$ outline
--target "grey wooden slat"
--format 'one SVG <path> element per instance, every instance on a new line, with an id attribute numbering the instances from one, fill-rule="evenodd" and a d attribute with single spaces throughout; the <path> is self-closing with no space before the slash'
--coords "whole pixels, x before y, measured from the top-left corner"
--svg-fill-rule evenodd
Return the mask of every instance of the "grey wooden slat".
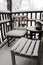
<path id="1" fill-rule="evenodd" d="M 37 40 L 34 50 L 33 54 L 31 55 L 34 56 L 38 56 L 38 52 L 40 43 L 40 40 Z"/>
<path id="2" fill-rule="evenodd" d="M 3 42 L 3 35 L 2 28 L 2 24 L 1 27 L 1 36 Z"/>
<path id="3" fill-rule="evenodd" d="M 15 50 L 19 45 L 21 42 L 22 39 L 23 41 L 23 36 L 20 40 L 19 38 L 19 42 L 18 40 L 11 49 L 11 50 Z"/>
<path id="4" fill-rule="evenodd" d="M 12 50 L 16 50 L 21 43 L 23 39 L 27 39 L 22 37 L 23 38 L 19 39 L 11 49 Z"/>
<path id="5" fill-rule="evenodd" d="M 0 29 L 1 38 L 0 42 L 1 40 L 1 44 L 3 42 L 3 38 L 1 37 L 3 37 L 2 32 Z"/>
<path id="6" fill-rule="evenodd" d="M 31 45 L 26 54 L 27 55 L 31 55 L 33 51 L 34 46 L 36 41 L 34 40 L 33 40 Z"/>
<path id="7" fill-rule="evenodd" d="M 31 44 L 31 41 L 33 40 L 28 40 L 25 46 L 21 52 L 21 54 L 26 54 L 26 53 L 28 49 Z"/>
<path id="8" fill-rule="evenodd" d="M 21 52 L 21 51 L 24 47 L 28 40 L 27 38 L 23 38 L 23 39 L 20 44 L 18 48 L 17 47 L 16 52 L 19 52 L 17 53 Z"/>

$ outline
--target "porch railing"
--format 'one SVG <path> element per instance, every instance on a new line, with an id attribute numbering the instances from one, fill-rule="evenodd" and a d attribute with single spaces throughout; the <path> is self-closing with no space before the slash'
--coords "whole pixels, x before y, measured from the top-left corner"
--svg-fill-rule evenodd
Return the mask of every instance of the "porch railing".
<path id="1" fill-rule="evenodd" d="M 0 42 L 2 43 L 6 38 L 6 32 L 9 30 L 11 18 L 10 20 L 10 13 L 6 12 L 0 12 Z"/>
<path id="2" fill-rule="evenodd" d="M 12 20 L 14 15 L 26 15 L 27 17 L 27 26 L 34 26 L 36 24 L 36 20 L 41 20 L 42 24 L 43 22 L 42 16 L 43 12 L 43 11 L 22 11 L 18 12 L 10 12 L 12 13 L 6 12 L 0 12 L 0 24 L 1 36 L 1 40 L 3 41 L 6 37 L 6 32 L 10 30 L 9 27 L 12 29 Z M 9 26 L 8 24 L 9 21 Z M 2 23 L 1 24 L 1 22 L 2 22 Z"/>
<path id="3" fill-rule="evenodd" d="M 36 20 L 41 20 L 42 23 L 43 21 L 42 17 L 43 11 L 22 11 L 20 12 L 14 12 L 10 13 L 13 15 L 11 16 L 18 15 L 27 15 L 27 23 L 29 27 L 29 25 L 32 26 L 33 24 L 33 22 L 35 26 Z"/>

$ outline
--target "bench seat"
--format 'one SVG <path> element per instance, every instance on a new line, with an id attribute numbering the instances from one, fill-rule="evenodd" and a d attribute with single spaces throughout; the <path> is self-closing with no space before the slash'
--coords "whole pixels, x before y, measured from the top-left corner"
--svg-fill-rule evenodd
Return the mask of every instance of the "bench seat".
<path id="1" fill-rule="evenodd" d="M 40 40 L 33 40 L 21 37 L 23 38 L 19 39 L 11 49 L 12 59 L 15 59 L 13 58 L 15 54 L 16 55 L 26 57 L 37 58 L 39 56 L 39 52 L 40 44 L 41 44 Z"/>
<path id="2" fill-rule="evenodd" d="M 17 42 L 14 46 L 13 46 L 11 50 L 13 50 L 15 54 L 19 54 L 31 56 L 38 56 L 38 52 L 40 44 L 40 40 L 35 41 L 37 40 L 29 40 L 31 39 L 28 40 L 27 38 L 23 38 L 23 37 L 18 41 Z"/>
<path id="3" fill-rule="evenodd" d="M 15 29 L 14 31 L 14 29 L 6 33 L 7 37 L 8 36 L 20 37 L 24 36 L 27 32 L 27 30 L 19 30 Z"/>

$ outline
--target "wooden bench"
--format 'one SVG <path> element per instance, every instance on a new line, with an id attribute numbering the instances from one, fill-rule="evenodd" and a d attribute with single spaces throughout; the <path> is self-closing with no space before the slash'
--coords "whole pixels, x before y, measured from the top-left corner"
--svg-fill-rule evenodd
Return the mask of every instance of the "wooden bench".
<path id="1" fill-rule="evenodd" d="M 20 15 L 16 16 L 16 14 L 13 18 L 13 23 L 12 21 L 13 25 L 12 24 L 13 28 L 11 31 L 7 32 L 6 36 L 7 34 L 8 46 L 10 46 L 9 39 L 10 38 L 19 38 L 27 36 L 27 28 L 26 30 L 27 24 L 27 16 L 25 15 L 20 16 L 22 15 Z"/>
<path id="2" fill-rule="evenodd" d="M 19 39 L 11 49 L 11 53 L 12 61 L 12 65 L 15 65 L 15 55 L 16 55 L 28 58 L 36 59 L 37 61 L 37 65 L 40 65 L 41 63 L 41 41 L 39 40 L 33 40 L 22 37 L 23 38 Z"/>

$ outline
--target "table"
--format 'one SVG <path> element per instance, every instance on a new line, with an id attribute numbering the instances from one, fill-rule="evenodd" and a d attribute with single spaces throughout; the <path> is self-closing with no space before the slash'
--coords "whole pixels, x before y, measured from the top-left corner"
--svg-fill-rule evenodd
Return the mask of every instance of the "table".
<path id="1" fill-rule="evenodd" d="M 43 27 L 42 25 L 42 30 L 36 30 L 35 26 L 31 26 L 27 27 L 27 30 L 30 31 L 30 39 L 31 37 L 31 40 L 33 35 L 35 40 L 35 37 L 36 33 L 39 33 L 39 39 L 41 39 L 41 36 L 43 31 Z"/>

